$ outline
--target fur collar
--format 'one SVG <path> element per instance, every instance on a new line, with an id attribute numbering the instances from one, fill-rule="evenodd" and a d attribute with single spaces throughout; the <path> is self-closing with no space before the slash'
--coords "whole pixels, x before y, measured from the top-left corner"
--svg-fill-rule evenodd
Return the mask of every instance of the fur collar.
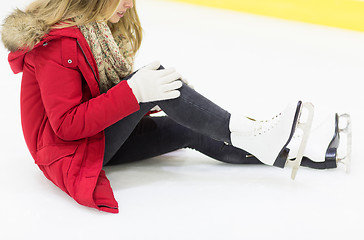
<path id="1" fill-rule="evenodd" d="M 1 35 L 2 41 L 4 45 L 9 51 L 14 52 L 20 50 L 31 50 L 35 45 L 41 41 L 45 34 L 49 33 L 50 28 L 43 20 L 35 19 L 32 14 L 24 12 L 18 9 L 17 8 L 14 12 L 5 19 L 1 31 Z"/>

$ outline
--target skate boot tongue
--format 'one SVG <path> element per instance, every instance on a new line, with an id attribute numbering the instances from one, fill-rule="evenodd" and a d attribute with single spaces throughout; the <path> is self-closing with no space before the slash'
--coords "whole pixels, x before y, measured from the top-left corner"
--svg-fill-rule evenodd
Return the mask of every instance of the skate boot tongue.
<path id="1" fill-rule="evenodd" d="M 239 121 L 239 123 L 238 124 L 232 123 L 231 124 L 238 127 L 236 127 L 231 131 L 234 132 L 239 132 L 240 135 L 247 136 L 257 136 L 265 133 L 271 130 L 276 126 L 279 121 L 281 114 L 279 114 L 272 118 L 273 119 L 262 121 L 258 121 L 252 118 L 248 117 L 243 117 L 237 121 Z M 238 119 L 232 118 L 231 117 L 231 122 L 236 120 Z"/>
<path id="2" fill-rule="evenodd" d="M 230 122 L 230 126 L 235 126 L 231 129 L 229 130 L 232 132 L 238 132 L 240 135 L 245 136 L 253 136 L 255 131 L 256 125 L 257 120 L 247 117 L 243 117 L 239 118 L 231 117 Z"/>
<path id="3" fill-rule="evenodd" d="M 253 119 L 252 119 L 254 122 L 253 136 L 256 136 L 264 134 L 272 130 L 276 127 L 279 122 L 281 115 L 282 114 L 279 114 L 269 120 L 261 121 L 257 121 Z"/>

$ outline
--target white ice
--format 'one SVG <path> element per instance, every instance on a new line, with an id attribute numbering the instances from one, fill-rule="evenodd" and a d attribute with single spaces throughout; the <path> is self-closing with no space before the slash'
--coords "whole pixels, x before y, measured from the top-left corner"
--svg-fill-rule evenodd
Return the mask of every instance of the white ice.
<path id="1" fill-rule="evenodd" d="M 174 67 L 194 85 L 195 89 L 229 111 L 237 111 L 260 118 L 268 117 L 283 109 L 287 103 L 298 99 L 314 102 L 318 119 L 330 111 L 351 113 L 353 124 L 353 148 L 352 171 L 348 176 L 341 165 L 338 169 L 319 171 L 301 167 L 295 181 L 290 180 L 290 170 L 264 166 L 242 166 L 223 164 L 191 150 L 182 150 L 141 162 L 106 169 L 120 207 L 120 213 L 116 215 L 104 213 L 79 205 L 45 178 L 34 163 L 25 145 L 21 130 L 19 103 L 21 75 L 13 75 L 7 63 L 7 51 L 1 46 L 0 66 L 2 75 L 1 83 L 0 165 L 0 239 L 83 239 L 172 240 L 271 239 L 364 239 L 363 227 L 364 209 L 364 159 L 359 153 L 363 143 L 362 137 L 364 133 L 364 98 L 362 94 L 364 75 L 364 33 L 235 12 L 157 0 L 137 0 L 138 7 L 145 34 L 144 42 L 136 60 L 136 68 L 158 59 L 163 65 Z M 30 2 L 25 0 L 0 1 L 1 20 L 16 7 L 22 8 Z"/>

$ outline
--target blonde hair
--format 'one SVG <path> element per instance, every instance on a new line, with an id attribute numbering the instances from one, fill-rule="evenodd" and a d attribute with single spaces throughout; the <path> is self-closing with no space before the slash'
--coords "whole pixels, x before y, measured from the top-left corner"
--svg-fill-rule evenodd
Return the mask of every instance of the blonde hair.
<path id="1" fill-rule="evenodd" d="M 45 22 L 51 29 L 59 29 L 68 27 L 84 25 L 85 24 L 96 21 L 107 21 L 115 12 L 121 0 L 36 0 L 27 7 L 26 12 L 32 14 L 35 18 Z M 142 39 L 142 29 L 135 5 L 135 0 L 133 0 L 134 7 L 128 10 L 120 20 L 118 23 L 107 23 L 113 33 L 118 32 L 128 39 L 131 43 L 134 54 L 137 52 L 140 47 Z M 78 16 L 77 20 L 73 19 Z"/>

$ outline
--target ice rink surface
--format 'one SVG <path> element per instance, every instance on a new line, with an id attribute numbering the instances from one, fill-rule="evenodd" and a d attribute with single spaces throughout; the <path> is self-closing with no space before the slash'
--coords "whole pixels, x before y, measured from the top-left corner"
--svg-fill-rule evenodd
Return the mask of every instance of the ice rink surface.
<path id="1" fill-rule="evenodd" d="M 191 150 L 182 150 L 144 161 L 105 169 L 110 180 L 120 207 L 120 213 L 115 215 L 104 213 L 81 206 L 49 182 L 33 162 L 22 136 L 19 109 L 19 94 L 21 75 L 13 75 L 7 63 L 7 52 L 1 44 L 0 64 L 2 73 L 0 103 L 1 107 L 0 142 L 0 184 L 1 188 L 0 207 L 0 239 L 6 240 L 11 239 L 113 239 L 136 240 L 192 240 L 282 239 L 364 239 L 363 221 L 364 217 L 364 159 L 359 153 L 363 143 L 364 125 L 364 98 L 362 93 L 364 76 L 364 33 L 288 21 L 229 11 L 154 0 L 138 0 L 137 5 L 145 33 L 144 42 L 136 60 L 137 68 L 157 59 L 164 65 L 174 67 L 194 85 L 196 90 L 228 110 L 259 118 L 267 118 L 283 109 L 287 103 L 300 99 L 313 102 L 316 107 L 316 120 L 331 111 L 351 113 L 353 125 L 353 148 L 352 171 L 348 176 L 342 165 L 337 169 L 323 171 L 301 168 L 295 181 L 290 180 L 290 170 L 264 166 L 248 166 L 223 164 Z M 30 2 L 23 0 L 1 1 L 1 20 L 15 7 L 23 7 Z"/>

